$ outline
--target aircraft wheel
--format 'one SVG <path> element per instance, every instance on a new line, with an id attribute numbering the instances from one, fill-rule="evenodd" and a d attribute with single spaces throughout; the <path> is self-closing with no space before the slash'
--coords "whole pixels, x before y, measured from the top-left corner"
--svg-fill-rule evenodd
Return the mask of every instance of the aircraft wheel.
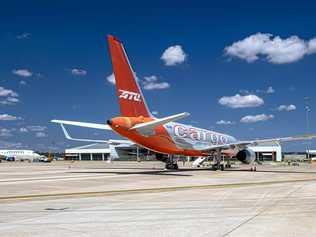
<path id="1" fill-rule="evenodd" d="M 171 170 L 177 170 L 178 168 L 178 164 L 173 164 L 167 163 L 165 167 L 166 169 Z"/>

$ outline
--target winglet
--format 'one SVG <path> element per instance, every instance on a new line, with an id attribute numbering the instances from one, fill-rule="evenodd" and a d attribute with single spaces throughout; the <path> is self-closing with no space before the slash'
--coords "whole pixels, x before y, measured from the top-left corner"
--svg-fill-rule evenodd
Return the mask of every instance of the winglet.
<path id="1" fill-rule="evenodd" d="M 109 141 L 103 140 L 99 140 L 87 139 L 75 138 L 71 137 L 66 129 L 62 123 L 60 123 L 60 125 L 66 138 L 66 139 L 74 141 L 89 142 L 104 143 L 110 143 Z"/>
<path id="2" fill-rule="evenodd" d="M 72 138 L 69 134 L 68 132 L 63 125 L 64 124 L 60 124 L 61 127 L 66 138 L 67 139 L 72 140 Z"/>

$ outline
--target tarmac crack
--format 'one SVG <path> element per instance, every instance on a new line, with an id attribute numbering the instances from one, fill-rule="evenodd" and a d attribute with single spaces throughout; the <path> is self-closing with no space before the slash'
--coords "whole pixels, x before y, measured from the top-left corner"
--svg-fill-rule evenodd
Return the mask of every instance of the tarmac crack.
<path id="1" fill-rule="evenodd" d="M 267 207 L 262 209 L 261 211 L 247 219 L 242 222 L 236 226 L 232 229 L 222 235 L 222 237 L 226 237 L 233 233 L 233 232 L 237 230 L 243 226 L 247 224 L 253 220 L 267 211 L 274 207 L 279 203 L 285 199 L 286 199 L 291 196 L 294 192 L 296 192 L 304 186 L 304 184 L 301 185 L 288 193 L 287 195 L 277 200 L 271 205 L 270 205 Z"/>

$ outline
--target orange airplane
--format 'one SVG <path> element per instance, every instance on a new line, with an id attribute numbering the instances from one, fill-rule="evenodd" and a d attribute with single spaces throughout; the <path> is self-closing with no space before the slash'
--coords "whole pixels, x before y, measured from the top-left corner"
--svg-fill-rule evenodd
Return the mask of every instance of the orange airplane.
<path id="1" fill-rule="evenodd" d="M 226 152 L 231 154 L 233 152 L 238 160 L 244 163 L 253 165 L 255 160 L 255 152 L 247 147 L 269 142 L 282 142 L 309 139 L 316 138 L 316 135 L 306 135 L 300 136 L 255 140 L 243 141 L 239 140 L 229 135 L 178 123 L 174 121 L 190 116 L 187 112 L 174 115 L 162 118 L 157 118 L 153 116 L 148 108 L 140 87 L 137 81 L 122 43 L 116 37 L 109 35 L 108 40 L 111 59 L 115 78 L 116 92 L 119 101 L 120 111 L 120 116 L 107 120 L 105 124 L 101 124 L 61 120 L 52 120 L 52 122 L 61 124 L 62 128 L 67 139 L 79 141 L 87 141 L 113 143 L 117 144 L 124 142 L 83 139 L 78 139 L 70 137 L 63 125 L 69 125 L 114 131 L 123 137 L 135 144 L 155 152 L 158 160 L 165 162 L 167 169 L 179 169 L 174 157 L 175 155 L 179 155 L 197 157 L 204 157 L 213 156 L 218 168 L 225 169 L 221 162 L 221 154 Z"/>

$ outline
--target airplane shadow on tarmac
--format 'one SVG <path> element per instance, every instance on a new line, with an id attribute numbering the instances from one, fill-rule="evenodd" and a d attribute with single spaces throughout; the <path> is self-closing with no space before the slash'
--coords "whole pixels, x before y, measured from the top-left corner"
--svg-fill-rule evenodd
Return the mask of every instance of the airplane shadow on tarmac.
<path id="1" fill-rule="evenodd" d="M 160 170 L 156 171 L 149 171 L 137 172 L 121 171 L 123 172 L 117 171 L 73 171 L 69 173 L 82 174 L 110 174 L 125 175 L 136 174 L 148 175 L 152 175 L 175 176 L 191 176 L 193 175 L 185 174 L 179 174 L 178 172 L 181 170 L 177 171 Z M 172 173 L 169 172 L 174 172 Z M 176 173 L 174 173 L 175 171 Z"/>
<path id="2" fill-rule="evenodd" d="M 290 173 L 295 174 L 316 174 L 316 171 L 297 171 L 281 170 L 261 170 L 259 166 L 259 169 L 257 166 L 257 171 L 254 171 L 258 173 L 258 172 L 265 173 L 277 173 L 292 174 Z M 224 171 L 241 172 L 253 172 L 249 170 L 251 169 L 228 169 L 230 170 L 226 170 Z"/>
<path id="3" fill-rule="evenodd" d="M 105 169 L 106 171 L 75 171 L 69 172 L 72 173 L 95 174 L 111 174 L 126 175 L 133 174 L 152 175 L 156 175 L 179 176 L 194 176 L 194 174 L 181 174 L 181 172 L 186 172 L 209 171 L 214 171 L 213 169 L 209 168 L 202 168 L 196 169 L 188 168 L 184 168 L 177 170 L 168 170 L 153 168 L 135 168 L 137 167 L 130 168 L 124 167 L 120 168 L 118 167 L 112 168 L 96 168 L 99 169 Z M 279 170 L 268 170 L 260 169 L 260 167 L 257 167 L 257 173 L 273 173 L 296 174 L 316 174 L 316 171 L 301 171 Z M 237 167 L 232 167 L 234 168 L 224 169 L 226 170 L 220 172 L 253 172 L 249 170 L 251 169 L 241 169 Z M 129 171 L 108 171 L 106 170 L 116 170 L 114 169 L 121 170 L 149 170 L 147 171 L 141 171 L 137 172 Z M 158 169 L 156 170 L 153 169 Z"/>

